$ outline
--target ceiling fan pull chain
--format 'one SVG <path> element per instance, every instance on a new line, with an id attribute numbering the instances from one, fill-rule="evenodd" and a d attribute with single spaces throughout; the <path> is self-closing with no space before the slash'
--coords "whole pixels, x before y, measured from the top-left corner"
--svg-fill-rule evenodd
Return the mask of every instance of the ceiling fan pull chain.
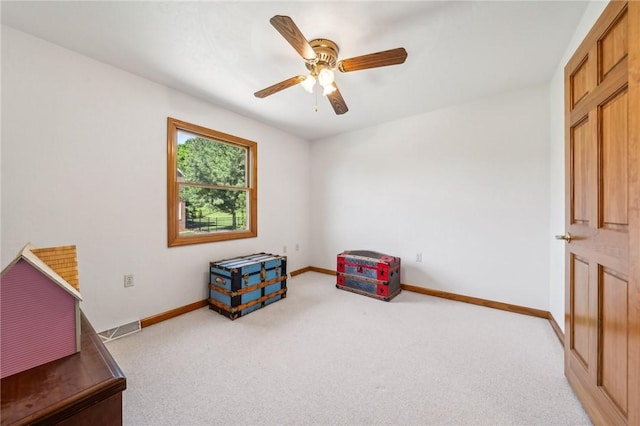
<path id="1" fill-rule="evenodd" d="M 318 102 L 317 90 L 314 90 L 315 101 L 314 110 L 316 112 L 318 112 L 318 104 L 317 100 Z"/>

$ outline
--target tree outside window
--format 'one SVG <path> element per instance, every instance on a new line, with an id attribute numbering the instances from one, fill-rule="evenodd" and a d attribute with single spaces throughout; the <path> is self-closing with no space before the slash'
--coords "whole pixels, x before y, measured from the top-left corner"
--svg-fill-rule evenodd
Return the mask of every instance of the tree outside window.
<path id="1" fill-rule="evenodd" d="M 168 118 L 168 234 L 169 246 L 173 246 L 252 237 L 257 236 L 256 210 L 257 206 L 257 164 L 256 159 L 257 143 L 177 120 Z"/>

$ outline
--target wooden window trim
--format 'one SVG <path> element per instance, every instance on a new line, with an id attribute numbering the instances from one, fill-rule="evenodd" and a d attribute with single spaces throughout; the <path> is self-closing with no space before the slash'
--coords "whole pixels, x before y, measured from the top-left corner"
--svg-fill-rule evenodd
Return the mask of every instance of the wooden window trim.
<path id="1" fill-rule="evenodd" d="M 167 122 L 167 212 L 168 246 L 171 247 L 231 240 L 257 237 L 257 143 L 252 141 L 168 117 Z M 220 232 L 187 236 L 180 236 L 178 229 L 178 221 L 177 212 L 179 204 L 179 194 L 177 178 L 177 142 L 176 137 L 178 129 L 201 136 L 205 138 L 217 140 L 248 149 L 249 153 L 248 180 L 248 209 L 249 227 L 245 230 Z"/>

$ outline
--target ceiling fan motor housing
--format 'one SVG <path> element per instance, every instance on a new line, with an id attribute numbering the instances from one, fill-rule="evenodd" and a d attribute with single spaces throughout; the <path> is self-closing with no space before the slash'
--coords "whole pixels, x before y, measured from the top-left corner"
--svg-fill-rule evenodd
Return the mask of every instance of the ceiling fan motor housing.
<path id="1" fill-rule="evenodd" d="M 306 68 L 313 72 L 324 68 L 335 69 L 338 57 L 339 49 L 336 43 L 327 39 L 314 39 L 308 42 L 316 54 L 316 60 L 312 62 L 306 62 Z"/>

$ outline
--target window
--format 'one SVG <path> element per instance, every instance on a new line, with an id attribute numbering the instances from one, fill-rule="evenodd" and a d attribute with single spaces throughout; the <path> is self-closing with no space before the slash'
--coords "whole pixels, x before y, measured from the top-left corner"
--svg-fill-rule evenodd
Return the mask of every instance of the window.
<path id="1" fill-rule="evenodd" d="M 174 119 L 168 118 L 167 168 L 168 198 L 168 247 L 253 237 L 257 237 L 257 144 L 251 141 Z"/>

